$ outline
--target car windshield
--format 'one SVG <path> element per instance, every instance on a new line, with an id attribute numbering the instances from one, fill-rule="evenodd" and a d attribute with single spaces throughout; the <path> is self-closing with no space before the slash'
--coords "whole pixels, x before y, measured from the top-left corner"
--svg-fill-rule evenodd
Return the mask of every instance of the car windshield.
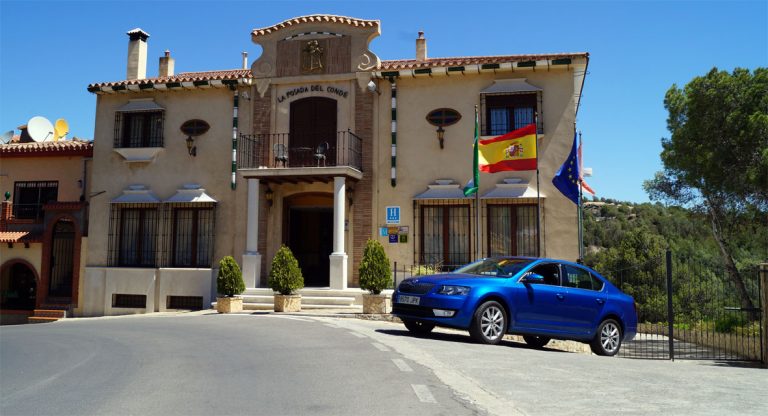
<path id="1" fill-rule="evenodd" d="M 467 265 L 454 271 L 454 273 L 460 273 L 487 276 L 500 277 L 509 277 L 514 275 L 527 266 L 533 261 L 529 259 L 511 258 L 486 258 Z"/>

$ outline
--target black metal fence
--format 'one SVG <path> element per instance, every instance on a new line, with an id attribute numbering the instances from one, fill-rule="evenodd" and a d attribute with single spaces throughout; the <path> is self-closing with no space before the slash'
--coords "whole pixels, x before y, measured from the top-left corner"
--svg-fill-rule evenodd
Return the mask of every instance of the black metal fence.
<path id="1" fill-rule="evenodd" d="M 736 270 L 729 270 L 717 261 L 673 257 L 672 252 L 644 263 L 604 274 L 624 292 L 634 297 L 638 307 L 638 334 L 634 340 L 625 343 L 619 354 L 628 358 L 661 359 L 694 359 L 728 361 L 760 361 L 768 357 L 762 357 L 760 280 L 758 268 L 752 267 Z"/>
<path id="2" fill-rule="evenodd" d="M 293 167 L 309 167 L 348 166 L 362 171 L 362 139 L 351 131 L 338 131 L 334 137 L 312 137 L 305 135 L 298 137 L 291 137 L 289 133 L 240 135 L 237 147 L 238 151 L 237 164 L 238 168 L 249 168 L 268 167 L 272 168 Z"/>

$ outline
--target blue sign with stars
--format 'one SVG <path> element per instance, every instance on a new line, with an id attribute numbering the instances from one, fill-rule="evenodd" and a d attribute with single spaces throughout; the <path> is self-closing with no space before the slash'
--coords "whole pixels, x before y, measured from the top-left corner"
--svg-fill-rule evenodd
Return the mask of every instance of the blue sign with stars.
<path id="1" fill-rule="evenodd" d="M 400 224 L 400 206 L 386 206 L 386 224 Z"/>

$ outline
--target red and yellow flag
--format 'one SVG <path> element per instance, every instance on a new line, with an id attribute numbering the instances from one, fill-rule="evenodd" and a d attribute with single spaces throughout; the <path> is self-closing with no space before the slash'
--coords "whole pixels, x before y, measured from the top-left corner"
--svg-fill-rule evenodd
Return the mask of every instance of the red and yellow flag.
<path id="1" fill-rule="evenodd" d="M 479 141 L 479 170 L 484 172 L 491 173 L 503 171 L 516 171 L 535 170 L 537 166 L 536 143 L 536 127 L 534 123 L 501 136 L 496 137 Z"/>

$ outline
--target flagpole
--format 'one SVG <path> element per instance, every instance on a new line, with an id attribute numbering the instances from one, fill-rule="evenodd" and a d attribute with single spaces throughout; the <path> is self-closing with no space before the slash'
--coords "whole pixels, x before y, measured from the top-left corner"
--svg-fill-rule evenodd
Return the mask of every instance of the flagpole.
<path id="1" fill-rule="evenodd" d="M 481 255 L 480 234 L 480 203 L 479 180 L 479 174 L 477 174 L 476 183 L 473 185 L 478 188 L 475 194 L 475 238 L 476 236 L 475 245 L 475 260 L 479 260 Z M 478 142 L 480 133 L 479 134 L 478 117 L 478 107 L 479 106 L 475 105 L 475 117 L 476 123 L 475 130 L 476 140 L 475 147 L 479 146 Z M 477 149 L 475 149 L 475 158 L 477 158 Z"/>
<path id="2" fill-rule="evenodd" d="M 536 112 L 534 113 L 535 135 L 536 161 L 536 178 L 537 200 L 537 216 L 536 220 L 537 234 L 537 256 L 541 258 L 541 221 L 540 217 L 541 213 L 540 201 L 541 203 L 539 176 L 539 161 L 538 138 L 538 113 Z"/>
<path id="3" fill-rule="evenodd" d="M 578 163 L 579 167 L 579 178 L 578 182 L 579 186 L 578 203 L 578 219 L 579 247 L 579 257 L 577 262 L 582 263 L 584 259 L 583 246 L 584 248 L 583 239 L 583 227 L 582 206 L 583 200 L 582 185 L 582 181 L 581 176 L 584 174 L 581 170 L 582 166 L 581 165 L 582 163 L 580 159 Z M 581 144 L 581 131 L 579 131 L 579 144 Z M 575 124 L 574 129 L 575 131 Z"/>

